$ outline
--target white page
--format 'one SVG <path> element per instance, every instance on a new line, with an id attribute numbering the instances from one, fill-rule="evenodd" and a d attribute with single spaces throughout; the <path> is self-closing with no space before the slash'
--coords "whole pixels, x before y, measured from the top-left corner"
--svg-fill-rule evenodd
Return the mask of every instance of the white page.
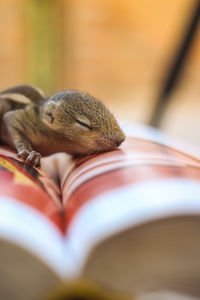
<path id="1" fill-rule="evenodd" d="M 56 272 L 59 277 L 70 277 L 71 269 L 74 269 L 76 265 L 73 260 L 73 256 L 70 255 L 71 251 L 68 243 L 64 242 L 65 237 L 53 223 L 49 219 L 39 212 L 31 207 L 14 199 L 15 198 L 0 196 L 0 238 L 10 241 L 28 250 L 40 259 Z"/>
<path id="2" fill-rule="evenodd" d="M 76 214 L 70 224 L 68 232 L 68 238 L 73 249 L 74 254 L 79 265 L 78 270 L 82 268 L 87 257 L 94 246 L 102 240 L 111 236 L 121 231 L 153 220 L 171 216 L 192 215 L 196 215 L 200 217 L 200 183 L 194 180 L 190 180 L 174 179 L 168 179 L 156 180 L 149 182 L 145 182 L 135 185 L 129 185 L 101 195 L 83 205 Z M 76 271 L 73 276 L 77 276 Z"/>

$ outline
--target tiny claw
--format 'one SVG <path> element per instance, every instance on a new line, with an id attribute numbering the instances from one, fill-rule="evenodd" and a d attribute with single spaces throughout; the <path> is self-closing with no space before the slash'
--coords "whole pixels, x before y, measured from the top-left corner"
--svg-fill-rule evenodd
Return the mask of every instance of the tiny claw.
<path id="1" fill-rule="evenodd" d="M 40 167 L 40 160 L 41 156 L 40 153 L 35 152 L 37 151 L 31 151 L 26 159 L 26 162 L 36 167 Z"/>
<path id="2" fill-rule="evenodd" d="M 40 163 L 41 155 L 39 156 L 36 158 L 35 157 L 34 166 L 40 168 L 41 164 Z"/>
<path id="3" fill-rule="evenodd" d="M 22 159 L 24 160 L 28 159 L 27 158 L 30 154 L 31 153 L 27 150 L 23 150 L 17 153 L 17 157 Z"/>

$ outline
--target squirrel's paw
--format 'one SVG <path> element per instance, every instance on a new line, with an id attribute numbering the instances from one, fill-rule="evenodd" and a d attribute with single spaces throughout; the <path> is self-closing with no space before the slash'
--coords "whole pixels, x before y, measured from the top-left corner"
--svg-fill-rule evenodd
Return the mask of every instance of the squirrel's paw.
<path id="1" fill-rule="evenodd" d="M 26 159 L 26 162 L 36 167 L 40 167 L 40 161 L 41 157 L 40 153 L 33 151 L 31 151 L 29 155 Z"/>
<path id="2" fill-rule="evenodd" d="M 32 151 L 30 152 L 26 150 L 24 150 L 20 151 L 17 155 L 18 157 L 23 159 L 24 160 L 28 163 L 36 167 L 40 167 L 40 161 L 41 157 L 40 153 L 36 152 L 37 151 Z"/>
<path id="3" fill-rule="evenodd" d="M 26 150 L 21 150 L 23 151 L 18 152 L 17 157 L 22 159 L 25 160 L 26 160 L 30 153 L 30 152 Z"/>

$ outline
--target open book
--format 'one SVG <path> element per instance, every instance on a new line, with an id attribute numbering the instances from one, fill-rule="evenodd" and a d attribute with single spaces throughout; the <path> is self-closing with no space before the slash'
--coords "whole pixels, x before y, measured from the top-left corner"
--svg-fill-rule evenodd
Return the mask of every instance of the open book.
<path id="1" fill-rule="evenodd" d="M 165 290 L 173 290 L 190 295 L 200 296 L 200 158 L 188 151 L 184 153 L 181 148 L 159 136 L 151 133 L 148 137 L 129 136 L 120 149 L 72 161 L 66 154 L 60 154 L 44 159 L 42 170 L 35 169 L 17 159 L 13 152 L 2 146 L 0 152 L 0 299 L 39 299 L 52 291 L 62 282 L 77 282 L 77 288 L 82 281 L 96 284 L 106 291 L 116 293 L 113 299 L 117 299 L 118 295 L 124 295 L 122 299 L 148 291 Z"/>

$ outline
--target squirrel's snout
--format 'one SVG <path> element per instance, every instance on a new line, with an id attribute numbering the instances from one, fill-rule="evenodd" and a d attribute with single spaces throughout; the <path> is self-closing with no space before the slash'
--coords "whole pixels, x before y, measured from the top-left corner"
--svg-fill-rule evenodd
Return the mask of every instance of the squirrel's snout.
<path id="1" fill-rule="evenodd" d="M 125 139 L 125 136 L 122 137 L 121 135 L 120 137 L 118 137 L 115 139 L 110 140 L 111 150 L 114 149 L 115 149 L 120 146 Z"/>
<path id="2" fill-rule="evenodd" d="M 118 139 L 115 143 L 117 148 L 118 147 L 120 146 L 120 145 L 124 140 L 125 139 L 121 140 L 123 139 L 119 140 Z"/>
<path id="3" fill-rule="evenodd" d="M 120 146 L 125 139 L 125 134 L 123 132 L 119 132 L 121 133 L 118 133 L 115 137 L 111 139 L 114 145 L 114 148 L 116 148 Z"/>
<path id="4" fill-rule="evenodd" d="M 120 146 L 123 141 L 125 140 L 125 135 L 123 134 L 121 134 L 115 137 L 105 137 L 105 136 L 101 138 L 96 141 L 100 148 L 105 151 L 106 150 L 113 150 Z"/>
<path id="5" fill-rule="evenodd" d="M 115 143 L 117 147 L 121 145 L 121 144 L 125 139 L 125 135 L 124 134 L 120 134 L 122 135 L 118 136 L 115 142 Z"/>

